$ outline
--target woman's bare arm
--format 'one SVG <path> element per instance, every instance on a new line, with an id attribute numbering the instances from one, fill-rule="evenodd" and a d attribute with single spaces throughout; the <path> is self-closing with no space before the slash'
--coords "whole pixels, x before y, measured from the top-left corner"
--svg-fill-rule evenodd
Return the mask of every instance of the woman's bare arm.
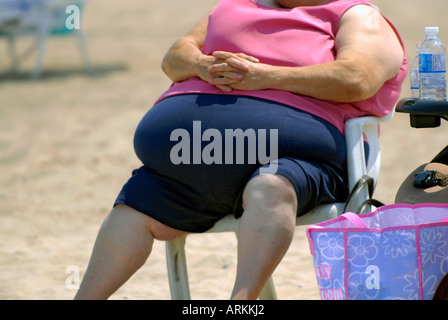
<path id="1" fill-rule="evenodd" d="M 217 84 L 216 86 L 221 90 L 229 92 L 233 90 L 227 85 L 242 80 L 242 73 L 248 71 L 247 61 L 251 61 L 257 63 L 258 59 L 246 55 L 242 53 L 234 53 L 233 55 L 239 59 L 233 61 L 233 66 L 228 65 L 226 62 L 212 55 L 204 55 L 201 50 L 204 44 L 207 32 L 208 20 L 208 15 L 206 15 L 189 31 L 187 35 L 176 41 L 167 52 L 162 63 L 162 69 L 172 81 L 176 82 L 186 80 L 193 77 L 198 77 L 205 81 L 209 81 L 213 77 L 225 77 L 227 83 L 224 85 Z M 218 75 L 209 73 L 208 68 L 215 64 L 224 64 L 226 65 L 226 71 Z"/>
<path id="2" fill-rule="evenodd" d="M 201 49 L 204 43 L 207 30 L 208 20 L 208 15 L 206 15 L 190 30 L 188 34 L 175 42 L 170 48 L 166 54 L 162 62 L 162 69 L 173 82 L 182 81 L 194 77 L 199 77 L 203 78 L 208 73 L 207 69 L 216 58 L 207 56 L 201 53 Z"/>

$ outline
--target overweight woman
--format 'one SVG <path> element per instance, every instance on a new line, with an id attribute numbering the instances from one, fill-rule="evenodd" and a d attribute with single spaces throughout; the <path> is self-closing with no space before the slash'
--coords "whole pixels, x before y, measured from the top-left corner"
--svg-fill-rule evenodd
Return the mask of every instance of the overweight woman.
<path id="1" fill-rule="evenodd" d="M 135 132 L 134 148 L 142 164 L 124 185 L 100 230 L 77 299 L 104 299 L 109 297 L 145 263 L 155 240 L 170 240 L 192 233 L 205 232 L 224 216 L 231 214 L 241 218 L 239 233 L 237 274 L 231 299 L 256 299 L 265 283 L 285 254 L 292 240 L 296 218 L 319 204 L 345 201 L 347 195 L 346 150 L 343 125 L 348 119 L 368 115 L 383 116 L 391 112 L 399 97 L 407 66 L 403 44 L 395 28 L 372 4 L 364 0 L 222 0 L 212 12 L 198 22 L 187 35 L 175 42 L 164 58 L 162 68 L 174 83 L 156 102 L 141 121 Z"/>

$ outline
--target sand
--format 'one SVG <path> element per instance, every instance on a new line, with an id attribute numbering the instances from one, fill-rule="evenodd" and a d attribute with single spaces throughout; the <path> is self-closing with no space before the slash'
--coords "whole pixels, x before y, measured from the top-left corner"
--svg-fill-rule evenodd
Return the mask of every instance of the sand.
<path id="1" fill-rule="evenodd" d="M 0 38 L 0 300 L 57 299 L 72 299 L 75 293 L 71 280 L 84 273 L 99 226 L 108 213 L 117 194 L 133 169 L 140 165 L 133 152 L 132 141 L 134 130 L 140 119 L 170 83 L 160 69 L 161 59 L 173 41 L 184 34 L 196 21 L 216 4 L 217 0 L 128 1 L 114 0 L 104 1 L 92 0 L 82 16 L 94 69 L 90 77 L 82 71 L 78 49 L 73 38 L 55 38 L 51 40 L 47 52 L 42 79 L 29 82 L 28 74 L 34 64 L 34 57 L 24 63 L 22 72 L 17 76 L 9 72 L 10 64 L 5 40 Z M 382 167 L 375 197 L 386 203 L 393 203 L 398 186 L 414 168 L 429 160 L 447 144 L 447 124 L 437 129 L 411 129 L 407 115 L 397 114 L 392 120 L 382 126 Z M 228 299 L 235 275 L 236 257 L 236 237 L 232 234 L 210 234 L 188 237 L 187 248 L 192 299 Z M 448 44 L 448 21 L 445 16 L 448 8 L 447 0 L 381 0 L 373 1 L 398 28 L 408 49 L 408 58 L 412 59 L 416 42 L 422 41 L 424 26 L 437 25 L 441 28 L 441 40 Z M 304 227 L 298 227 L 290 250 L 274 274 L 279 299 L 317 300 L 319 296 Z M 111 299 L 140 299 L 163 300 L 170 299 L 166 270 L 164 243 L 157 242 L 147 263 Z M 409 95 L 409 80 L 403 86 L 403 97 Z M 29 42 L 26 38 L 18 43 L 22 51 Z"/>

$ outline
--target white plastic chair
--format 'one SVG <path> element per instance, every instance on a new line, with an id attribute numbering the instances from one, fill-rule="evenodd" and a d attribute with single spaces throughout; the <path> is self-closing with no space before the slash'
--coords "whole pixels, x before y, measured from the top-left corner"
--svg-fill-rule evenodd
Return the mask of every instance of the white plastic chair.
<path id="1" fill-rule="evenodd" d="M 346 122 L 346 133 L 345 133 L 347 148 L 349 191 L 353 188 L 359 179 L 366 175 L 373 178 L 376 184 L 379 173 L 380 165 L 379 124 L 392 118 L 393 112 L 386 116 L 381 118 L 369 116 L 352 119 Z M 172 300 L 190 300 L 190 294 L 185 250 L 186 236 L 172 241 L 166 242 L 166 254 L 168 274 L 171 296 Z M 335 218 L 344 213 L 345 202 L 318 206 L 304 215 L 297 218 L 296 222 L 296 226 L 313 224 Z M 239 223 L 239 219 L 235 219 L 233 215 L 229 215 L 217 222 L 207 233 L 232 232 L 238 233 Z M 263 300 L 270 300 L 277 299 L 277 296 L 272 278 L 272 276 L 264 286 L 259 298 Z M 346 211 L 352 211 L 359 207 L 363 202 L 369 198 L 369 191 L 363 188 L 350 203 Z M 364 136 L 369 144 L 369 158 L 366 163 L 364 144 Z"/>
<path id="2" fill-rule="evenodd" d="M 4 2 L 4 14 L 7 8 L 11 12 L 9 24 L 5 16 L 3 20 L 4 24 L 0 24 L 0 36 L 5 36 L 8 42 L 9 52 L 11 59 L 13 72 L 20 72 L 20 61 L 28 58 L 31 54 L 37 51 L 37 55 L 35 64 L 31 74 L 32 79 L 38 78 L 41 74 L 49 38 L 55 36 L 72 36 L 76 38 L 85 69 L 89 70 L 91 66 L 90 61 L 85 34 L 81 28 L 68 29 L 66 26 L 66 21 L 69 16 L 66 12 L 66 8 L 71 5 L 76 5 L 81 11 L 87 0 L 0 0 Z M 35 37 L 34 43 L 20 56 L 17 51 L 15 45 L 16 38 L 27 36 Z"/>

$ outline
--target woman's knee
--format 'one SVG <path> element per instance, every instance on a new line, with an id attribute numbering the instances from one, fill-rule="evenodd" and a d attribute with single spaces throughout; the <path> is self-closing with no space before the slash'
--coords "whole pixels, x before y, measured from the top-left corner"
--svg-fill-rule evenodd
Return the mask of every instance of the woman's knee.
<path id="1" fill-rule="evenodd" d="M 297 209 L 297 195 L 294 186 L 288 178 L 280 175 L 259 175 L 250 180 L 245 189 L 243 196 L 243 208 L 245 209 L 250 202 L 255 202 L 265 207 L 290 206 L 295 210 Z"/>

